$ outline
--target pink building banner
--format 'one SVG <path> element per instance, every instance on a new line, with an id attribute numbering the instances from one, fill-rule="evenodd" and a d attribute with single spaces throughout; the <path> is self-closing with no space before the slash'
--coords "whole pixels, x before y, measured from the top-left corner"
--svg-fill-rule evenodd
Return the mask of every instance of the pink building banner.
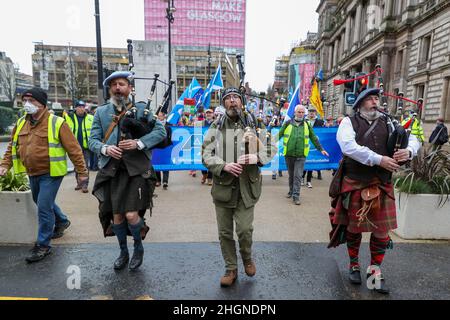
<path id="1" fill-rule="evenodd" d="M 174 15 L 175 20 L 171 27 L 172 40 L 172 44 L 177 46 L 201 46 L 206 47 L 210 44 L 215 47 L 241 49 L 245 49 L 246 0 L 175 0 L 176 11 Z M 146 40 L 154 40 L 167 41 L 168 35 L 167 27 L 168 23 L 166 16 L 167 2 L 160 0 L 145 0 L 145 34 Z"/>
<path id="2" fill-rule="evenodd" d="M 314 77 L 315 73 L 315 65 L 313 64 L 300 64 L 299 67 L 299 75 L 301 80 L 300 95 L 300 99 L 301 103 L 305 103 L 309 104 L 309 97 L 311 96 L 312 86 L 311 82 Z"/>

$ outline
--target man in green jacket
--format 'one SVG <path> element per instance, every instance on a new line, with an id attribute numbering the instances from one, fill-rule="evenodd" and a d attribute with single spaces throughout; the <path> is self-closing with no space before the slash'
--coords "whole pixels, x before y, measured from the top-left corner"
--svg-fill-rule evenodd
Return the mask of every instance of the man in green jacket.
<path id="1" fill-rule="evenodd" d="M 301 181 L 304 169 L 305 162 L 310 150 L 309 141 L 311 140 L 315 147 L 324 155 L 328 157 L 329 155 L 322 147 L 312 128 L 307 121 L 304 121 L 304 117 L 307 109 L 302 105 L 296 105 L 294 113 L 294 118 L 283 125 L 277 137 L 283 137 L 284 155 L 288 169 L 289 179 L 289 193 L 287 194 L 287 198 L 293 198 L 293 200 L 296 205 L 300 205 L 300 193 Z"/>
<path id="2" fill-rule="evenodd" d="M 227 112 L 218 118 L 209 128 L 202 147 L 202 162 L 213 175 L 213 183 L 211 193 L 215 205 L 221 251 L 226 265 L 226 274 L 220 279 L 221 286 L 227 287 L 233 284 L 237 277 L 237 257 L 234 238 L 234 222 L 236 226 L 236 232 L 239 240 L 240 252 L 243 261 L 245 272 L 250 277 L 254 276 L 256 272 L 255 264 L 252 258 L 252 236 L 253 230 L 254 208 L 261 194 L 262 178 L 259 167 L 269 163 L 277 151 L 275 144 L 271 142 L 266 146 L 255 134 L 259 128 L 259 135 L 266 141 L 265 128 L 263 124 L 242 110 L 243 99 L 238 89 L 234 88 L 226 88 L 221 98 Z"/>

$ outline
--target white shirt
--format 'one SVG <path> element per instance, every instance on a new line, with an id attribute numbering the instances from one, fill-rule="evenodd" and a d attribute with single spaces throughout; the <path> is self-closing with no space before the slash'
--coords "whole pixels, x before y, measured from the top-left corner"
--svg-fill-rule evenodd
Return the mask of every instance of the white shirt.
<path id="1" fill-rule="evenodd" d="M 343 154 L 365 165 L 370 166 L 380 165 L 383 156 L 373 151 L 367 147 L 359 145 L 355 140 L 356 134 L 353 128 L 351 121 L 349 117 L 345 117 L 340 124 L 338 129 L 337 136 L 337 141 L 341 149 Z M 417 155 L 417 153 L 421 146 L 418 140 L 415 135 L 409 134 L 409 141 L 407 149 L 411 152 L 411 159 Z"/>

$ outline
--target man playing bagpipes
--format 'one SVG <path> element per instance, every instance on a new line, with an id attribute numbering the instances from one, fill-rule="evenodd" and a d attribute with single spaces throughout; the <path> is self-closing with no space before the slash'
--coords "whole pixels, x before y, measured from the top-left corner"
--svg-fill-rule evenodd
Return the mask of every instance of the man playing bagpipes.
<path id="1" fill-rule="evenodd" d="M 104 86 L 109 88 L 111 98 L 108 103 L 98 108 L 94 120 L 89 141 L 89 149 L 99 155 L 99 166 L 100 170 L 97 175 L 93 192 L 99 201 L 99 214 L 105 237 L 115 235 L 118 239 L 121 254 L 114 264 L 114 269 L 119 270 L 125 268 L 129 262 L 129 270 L 135 270 L 142 264 L 144 252 L 142 241 L 149 229 L 144 222 L 144 215 L 147 209 L 151 210 L 155 176 L 151 164 L 151 149 L 165 139 L 166 133 L 163 125 L 158 121 L 153 122 L 154 128 L 148 129 L 145 124 L 133 123 L 139 119 L 146 118 L 146 123 L 150 123 L 153 118 L 153 114 L 147 112 L 145 103 L 136 103 L 130 97 L 132 90 L 132 72 L 115 72 L 104 81 Z M 131 235 L 134 240 L 134 252 L 130 262 L 127 244 L 127 235 Z M 132 119 L 127 117 L 128 112 L 134 115 Z M 125 127 L 126 122 L 131 125 Z"/>
<path id="2" fill-rule="evenodd" d="M 392 181 L 392 173 L 399 169 L 401 164 L 413 158 L 420 148 L 420 144 L 415 135 L 408 135 L 402 126 L 398 126 L 399 132 L 397 136 L 393 135 L 391 118 L 380 109 L 380 89 L 370 88 L 360 93 L 353 106 L 354 115 L 343 118 L 337 133 L 337 140 L 344 156 L 341 165 L 330 186 L 330 195 L 332 199 L 332 207 L 329 214 L 332 226 L 329 248 L 346 242 L 350 259 L 349 274 L 349 281 L 353 284 L 362 284 L 359 259 L 359 250 L 363 232 L 371 232 L 370 243 L 371 262 L 367 274 L 369 281 L 375 280 L 375 287 L 367 287 L 383 294 L 390 293 L 380 269 L 387 248 L 391 246 L 392 242 L 389 236 L 389 231 L 397 228 L 395 199 Z"/>

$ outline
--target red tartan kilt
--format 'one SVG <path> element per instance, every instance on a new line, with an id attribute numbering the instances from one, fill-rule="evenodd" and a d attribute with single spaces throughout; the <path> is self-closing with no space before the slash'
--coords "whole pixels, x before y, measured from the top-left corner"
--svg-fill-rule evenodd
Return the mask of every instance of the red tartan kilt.
<path id="1" fill-rule="evenodd" d="M 347 230 L 352 233 L 371 232 L 386 232 L 397 228 L 396 209 L 394 194 L 394 189 L 392 184 L 380 184 L 379 186 L 381 190 L 380 199 L 380 209 L 376 211 L 372 211 L 368 214 L 368 218 L 376 227 L 372 226 L 367 220 L 363 221 L 358 227 L 359 220 L 356 214 L 362 206 L 361 189 L 353 190 L 351 192 L 348 211 L 343 207 L 341 195 L 340 195 L 335 208 L 334 216 L 331 223 L 347 225 Z M 346 177 L 344 178 L 343 185 L 349 182 Z"/>

